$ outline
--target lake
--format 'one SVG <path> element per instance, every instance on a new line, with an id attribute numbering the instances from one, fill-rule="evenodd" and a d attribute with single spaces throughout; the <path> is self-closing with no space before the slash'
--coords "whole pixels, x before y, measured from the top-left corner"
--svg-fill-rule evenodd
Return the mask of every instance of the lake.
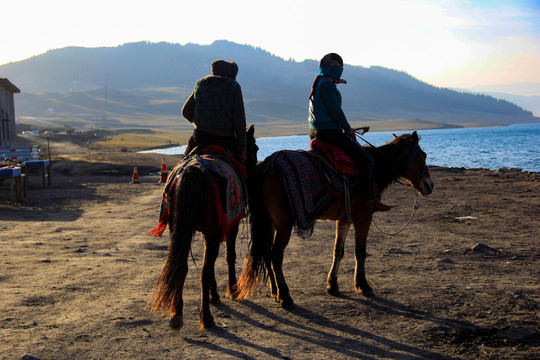
<path id="1" fill-rule="evenodd" d="M 494 170 L 502 168 L 518 168 L 525 171 L 540 172 L 540 123 L 535 124 L 524 124 L 505 126 L 462 128 L 427 130 L 417 130 L 421 138 L 420 145 L 428 155 L 427 164 L 448 167 L 483 168 Z M 258 158 L 262 160 L 275 151 L 286 149 L 293 150 L 300 149 L 309 150 L 309 139 L 308 135 L 256 138 L 259 147 Z M 378 146 L 393 139 L 393 132 L 398 135 L 409 131 L 390 131 L 386 132 L 369 132 L 362 137 L 373 145 Z M 186 150 L 184 146 L 144 151 L 172 155 L 181 154 Z"/>

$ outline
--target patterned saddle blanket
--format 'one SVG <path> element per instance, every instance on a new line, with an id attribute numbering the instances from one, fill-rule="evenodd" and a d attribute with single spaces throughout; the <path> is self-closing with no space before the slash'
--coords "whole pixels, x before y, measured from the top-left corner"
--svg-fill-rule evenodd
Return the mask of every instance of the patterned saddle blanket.
<path id="1" fill-rule="evenodd" d="M 283 186 L 288 197 L 289 211 L 291 215 L 295 220 L 295 230 L 301 237 L 307 237 L 311 235 L 318 215 L 322 213 L 329 202 L 337 197 L 344 197 L 345 189 L 348 184 L 347 176 L 337 171 L 328 161 L 324 155 L 314 151 L 299 151 L 283 150 L 275 153 L 266 158 L 261 165 L 270 173 L 279 175 L 283 182 Z"/>
<path id="2" fill-rule="evenodd" d="M 216 201 L 215 207 L 219 220 L 219 224 L 222 229 L 222 241 L 226 241 L 231 230 L 237 225 L 245 215 L 245 211 L 247 195 L 245 187 L 245 167 L 229 154 L 219 147 L 213 146 L 208 148 L 204 149 L 205 154 L 195 154 L 184 159 L 177 164 L 170 173 L 167 179 L 163 193 L 158 225 L 149 232 L 155 236 L 161 236 L 168 225 L 169 216 L 175 200 L 175 188 L 185 169 L 191 166 L 198 166 L 204 173 L 208 175 Z M 221 192 L 217 185 L 214 177 L 218 177 L 222 179 L 226 182 L 225 191 Z"/>

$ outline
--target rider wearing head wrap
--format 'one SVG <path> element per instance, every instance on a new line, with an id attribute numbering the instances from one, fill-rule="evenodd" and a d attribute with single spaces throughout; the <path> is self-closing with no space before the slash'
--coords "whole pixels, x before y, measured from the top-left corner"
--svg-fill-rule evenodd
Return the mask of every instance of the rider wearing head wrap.
<path id="1" fill-rule="evenodd" d="M 347 83 L 341 77 L 343 70 L 343 60 L 337 53 L 329 53 L 320 60 L 319 67 L 319 74 L 314 80 L 309 98 L 309 115 L 308 119 L 311 139 L 317 138 L 341 149 L 357 163 L 363 173 L 365 181 L 363 188 L 364 192 L 365 208 L 371 211 L 386 211 L 391 208 L 379 202 L 376 198 L 373 186 L 373 160 L 369 153 L 354 139 L 355 131 L 351 127 L 342 109 L 342 97 L 336 85 Z"/>

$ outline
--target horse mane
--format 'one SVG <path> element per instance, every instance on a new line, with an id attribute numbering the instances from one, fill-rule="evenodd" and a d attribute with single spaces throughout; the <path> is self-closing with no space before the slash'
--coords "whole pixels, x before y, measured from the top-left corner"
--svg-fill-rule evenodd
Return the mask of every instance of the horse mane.
<path id="1" fill-rule="evenodd" d="M 399 136 L 394 136 L 393 140 L 381 146 L 376 147 L 370 146 L 364 147 L 373 158 L 374 160 L 374 176 L 378 189 L 382 192 L 391 184 L 399 179 L 401 170 L 400 161 L 403 156 L 406 141 L 412 141 L 414 144 L 414 135 L 408 134 L 404 134 Z M 418 141 L 416 138 L 416 144 Z"/>

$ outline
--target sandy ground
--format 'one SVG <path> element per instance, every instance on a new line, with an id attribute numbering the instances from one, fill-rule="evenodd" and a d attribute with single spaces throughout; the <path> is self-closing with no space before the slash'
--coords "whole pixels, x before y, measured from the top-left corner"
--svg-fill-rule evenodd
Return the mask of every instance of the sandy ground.
<path id="1" fill-rule="evenodd" d="M 217 277 L 224 304 L 211 307 L 218 327 L 202 331 L 197 328 L 200 298 L 199 275 L 203 247 L 199 234 L 193 240 L 193 255 L 184 293 L 184 326 L 180 331 L 170 330 L 167 319 L 145 309 L 166 256 L 168 237 L 154 238 L 147 232 L 156 225 L 163 184 L 158 183 L 161 156 L 126 153 L 112 154 L 81 154 L 53 161 L 52 188 L 42 188 L 38 174 L 31 175 L 27 201 L 17 205 L 9 204 L 6 184 L 0 185 L 0 359 L 9 359 L 161 359 L 540 359 L 539 313 L 540 309 L 540 173 L 432 168 L 435 191 L 429 197 L 419 198 L 419 207 L 410 225 L 396 236 L 385 235 L 372 226 L 368 246 L 367 273 L 377 295 L 367 299 L 353 292 L 354 265 L 352 232 L 349 237 L 340 273 L 340 297 L 326 294 L 326 275 L 331 263 L 334 227 L 333 222 L 318 222 L 313 236 L 305 241 L 294 235 L 285 254 L 284 271 L 296 306 L 291 310 L 284 310 L 265 292 L 238 303 L 224 298 L 226 279 L 223 245 L 217 263 Z M 415 197 L 410 189 L 395 183 L 386 193 L 383 200 L 396 206 L 389 214 L 375 214 L 376 226 L 389 233 L 398 230 L 409 218 Z M 243 225 L 238 240 L 238 274 L 249 243 L 248 229 Z M 140 184 L 131 184 L 132 167 L 138 166 Z M 178 158 L 167 157 L 169 168 Z"/>

